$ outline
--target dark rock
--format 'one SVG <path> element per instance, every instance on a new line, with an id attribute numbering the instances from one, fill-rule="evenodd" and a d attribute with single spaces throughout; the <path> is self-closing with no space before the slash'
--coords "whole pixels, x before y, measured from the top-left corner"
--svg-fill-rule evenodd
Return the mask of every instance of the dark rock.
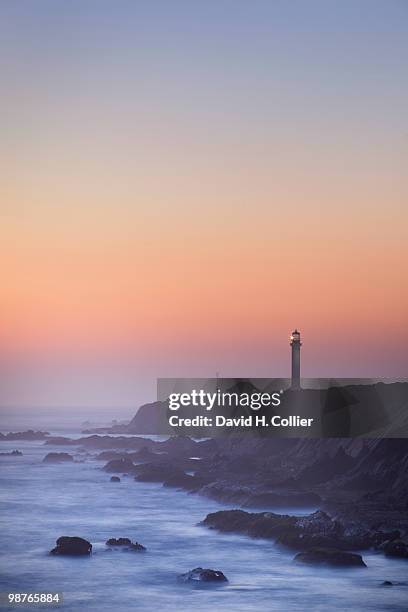
<path id="1" fill-rule="evenodd" d="M 327 564 L 333 566 L 352 566 L 367 567 L 361 556 L 358 554 L 332 548 L 313 548 L 297 554 L 294 559 L 297 562 L 312 564 Z"/>
<path id="2" fill-rule="evenodd" d="M 141 464 L 135 467 L 135 471 L 138 472 L 134 479 L 143 482 L 168 482 L 170 486 L 179 486 L 175 481 L 185 481 L 186 474 L 181 470 L 166 463 L 157 464 L 149 463 L 147 464 Z M 172 482 L 175 484 L 170 484 Z"/>
<path id="3" fill-rule="evenodd" d="M 385 580 L 384 582 L 383 580 L 382 586 L 393 586 L 393 583 L 391 581 Z"/>
<path id="4" fill-rule="evenodd" d="M 402 540 L 398 539 L 398 540 L 389 541 L 389 540 L 385 541 L 379 548 L 383 551 L 386 556 L 404 558 L 408 558 L 408 544 Z"/>
<path id="5" fill-rule="evenodd" d="M 167 418 L 168 406 L 167 402 L 156 401 L 141 406 L 133 418 L 125 428 L 124 431 L 131 433 L 148 434 L 155 434 L 160 431 L 163 432 L 167 425 L 169 432 L 171 432 L 171 428 L 168 424 Z"/>
<path id="6" fill-rule="evenodd" d="M 133 454 L 133 459 L 139 461 L 144 461 L 151 460 L 153 454 L 150 448 L 143 446 L 140 450 Z"/>
<path id="7" fill-rule="evenodd" d="M 377 532 L 377 528 L 374 524 L 371 529 L 375 530 L 374 543 L 375 547 L 379 549 L 384 545 L 384 543 L 388 541 L 391 542 L 395 540 L 399 540 L 401 537 L 401 532 L 395 529 L 390 531 L 384 531 L 378 530 Z"/>
<path id="8" fill-rule="evenodd" d="M 121 482 L 121 481 L 120 477 L 116 476 L 112 476 L 110 479 L 110 482 Z"/>
<path id="9" fill-rule="evenodd" d="M 200 492 L 207 497 L 209 497 L 230 504 L 236 504 L 240 505 L 245 503 L 251 496 L 251 488 L 247 486 L 236 485 L 228 481 L 216 480 L 205 485 Z"/>
<path id="10" fill-rule="evenodd" d="M 119 473 L 128 472 L 134 472 L 135 467 L 133 463 L 130 459 L 126 458 L 122 458 L 120 459 L 114 459 L 108 462 L 102 469 L 107 472 L 121 472 Z"/>
<path id="11" fill-rule="evenodd" d="M 179 455 L 188 456 L 196 452 L 197 443 L 191 438 L 187 436 L 181 435 L 176 436 L 172 436 L 165 441 L 161 443 L 160 447 L 173 455 Z"/>
<path id="12" fill-rule="evenodd" d="M 80 441 L 78 440 L 74 440 L 70 438 L 62 436 L 53 436 L 55 437 L 50 437 L 45 440 L 44 445 L 53 446 L 80 446 Z"/>
<path id="13" fill-rule="evenodd" d="M 50 435 L 49 432 L 28 430 L 23 432 L 11 432 L 4 434 L 0 432 L 0 440 L 41 440 L 45 438 Z"/>
<path id="14" fill-rule="evenodd" d="M 187 474 L 183 470 L 178 470 L 166 477 L 163 483 L 163 486 L 168 487 L 174 487 L 189 491 L 196 491 L 200 489 L 207 481 L 203 478 L 199 476 L 195 476 Z"/>
<path id="15" fill-rule="evenodd" d="M 345 528 L 339 521 L 332 519 L 326 512 L 318 511 L 306 516 L 296 516 L 282 515 L 269 512 L 255 513 L 250 513 L 240 510 L 228 510 L 209 514 L 201 524 L 225 532 L 242 533 L 252 537 L 273 539 L 278 543 L 297 550 L 307 550 L 311 548 L 332 548 L 344 550 L 353 550 L 366 549 L 372 547 L 378 535 L 376 532 L 369 532 L 358 526 Z"/>
<path id="16" fill-rule="evenodd" d="M 63 536 L 58 538 L 56 542 L 57 546 L 49 552 L 51 553 L 49 554 L 56 555 L 81 556 L 86 555 L 90 555 L 92 551 L 92 544 L 86 540 L 80 537 L 75 537 Z"/>
<path id="17" fill-rule="evenodd" d="M 151 440 L 135 436 L 108 436 L 93 435 L 85 437 L 70 441 L 70 443 L 82 446 L 88 449 L 103 450 L 113 449 L 122 450 L 137 450 L 145 446 L 153 446 L 156 444 Z"/>
<path id="18" fill-rule="evenodd" d="M 291 548 L 302 550 L 319 547 L 330 548 L 342 548 L 355 547 L 344 534 L 344 530 L 341 524 L 333 519 L 326 513 L 322 511 L 318 511 L 309 515 L 302 517 L 295 517 L 295 523 L 287 525 L 282 525 L 282 528 L 277 536 L 277 542 Z"/>
<path id="19" fill-rule="evenodd" d="M 70 454 L 62 452 L 63 453 L 58 453 L 50 452 L 52 453 L 48 453 L 44 458 L 42 462 L 49 463 L 74 462 L 74 459 Z"/>
<path id="20" fill-rule="evenodd" d="M 228 580 L 224 574 L 220 570 L 204 569 L 200 567 L 192 570 L 179 576 L 178 580 L 182 582 L 190 582 L 195 583 L 200 582 L 211 583 L 218 583 L 227 582 Z"/>
<path id="21" fill-rule="evenodd" d="M 106 545 L 112 547 L 119 547 L 123 550 L 130 551 L 145 551 L 146 549 L 144 546 L 137 542 L 134 543 L 133 544 L 129 538 L 111 538 L 106 541 Z"/>
<path id="22" fill-rule="evenodd" d="M 12 450 L 14 451 L 4 453 L 0 453 L 0 456 L 21 456 L 24 454 L 21 451 L 17 450 Z"/>
<path id="23" fill-rule="evenodd" d="M 306 467 L 301 473 L 299 477 L 303 483 L 310 485 L 322 482 L 325 482 L 338 475 L 344 474 L 352 468 L 355 464 L 356 460 L 345 452 L 344 447 L 339 447 L 333 458 L 326 450 L 313 464 Z"/>
<path id="24" fill-rule="evenodd" d="M 256 516 L 262 517 L 266 514 L 270 517 L 276 517 L 279 515 L 273 515 L 272 513 L 261 513 L 257 515 L 253 513 L 249 513 L 242 510 L 232 510 L 220 511 L 208 514 L 206 518 L 202 522 L 203 525 L 213 529 L 223 532 L 242 533 L 248 535 L 250 529 L 254 521 Z"/>
<path id="25" fill-rule="evenodd" d="M 111 538 L 106 541 L 106 545 L 111 546 L 117 546 L 130 545 L 132 541 L 128 538 Z"/>
<path id="26" fill-rule="evenodd" d="M 129 550 L 136 551 L 146 551 L 146 547 L 137 542 L 133 542 L 129 548 Z"/>

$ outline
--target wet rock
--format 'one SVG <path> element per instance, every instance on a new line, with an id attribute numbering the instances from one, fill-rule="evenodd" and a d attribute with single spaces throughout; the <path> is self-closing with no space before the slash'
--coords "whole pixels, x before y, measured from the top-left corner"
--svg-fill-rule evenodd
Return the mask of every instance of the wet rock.
<path id="1" fill-rule="evenodd" d="M 306 551 L 301 552 L 296 555 L 294 559 L 297 562 L 312 564 L 325 564 L 333 566 L 341 566 L 343 567 L 348 566 L 367 567 L 361 555 L 333 548 L 313 548 Z"/>
<path id="2" fill-rule="evenodd" d="M 408 558 L 408 544 L 402 540 L 398 539 L 397 540 L 389 541 L 384 542 L 379 548 L 383 551 L 386 556 L 404 558 Z"/>
<path id="3" fill-rule="evenodd" d="M 225 480 L 216 480 L 205 485 L 200 492 L 202 494 L 207 497 L 230 504 L 235 504 L 240 505 L 245 503 L 251 496 L 251 488 L 247 486 L 237 485 Z"/>
<path id="4" fill-rule="evenodd" d="M 334 538 L 341 534 L 341 527 L 324 512 L 319 511 L 303 517 L 276 514 L 271 512 L 255 513 L 250 513 L 240 510 L 228 510 L 209 514 L 203 522 L 206 526 L 222 531 L 243 533 L 255 537 L 262 537 L 278 539 L 283 543 L 287 542 L 295 547 L 304 548 L 303 541 L 300 547 L 298 541 L 307 540 L 317 535 L 326 539 L 330 536 Z"/>
<path id="5" fill-rule="evenodd" d="M 55 555 L 82 556 L 86 555 L 90 555 L 92 551 L 92 544 L 86 540 L 80 537 L 76 537 L 62 536 L 56 540 L 56 547 L 50 551 L 50 554 Z"/>
<path id="6" fill-rule="evenodd" d="M 387 580 L 386 580 L 382 582 L 382 586 L 393 586 L 393 583 L 391 581 Z"/>
<path id="7" fill-rule="evenodd" d="M 174 487 L 193 492 L 201 489 L 206 482 L 205 478 L 199 476 L 191 475 L 186 473 L 182 470 L 177 470 L 166 478 L 163 483 L 163 486 L 168 487 Z"/>
<path id="8" fill-rule="evenodd" d="M 120 436 L 109 436 L 92 435 L 80 438 L 72 441 L 72 443 L 82 446 L 88 449 L 99 450 L 121 450 L 125 451 L 130 450 L 137 450 L 144 446 L 154 445 L 154 442 L 145 438 L 134 436 L 128 436 L 124 437 Z"/>
<path id="9" fill-rule="evenodd" d="M 51 437 L 47 438 L 44 444 L 44 445 L 53 446 L 79 446 L 80 444 L 79 440 L 74 440 L 67 437 L 61 436 L 54 436 L 56 437 Z"/>
<path id="10" fill-rule="evenodd" d="M 128 538 L 111 538 L 106 541 L 106 545 L 113 546 L 117 546 L 130 545 L 132 541 Z"/>
<path id="11" fill-rule="evenodd" d="M 117 547 L 127 551 L 146 551 L 146 548 L 138 542 L 133 543 L 129 538 L 111 538 L 106 541 L 107 546 L 116 548 Z"/>
<path id="12" fill-rule="evenodd" d="M 134 543 L 133 542 L 129 548 L 129 549 L 133 551 L 146 551 L 146 547 L 141 544 L 137 542 Z"/>
<path id="13" fill-rule="evenodd" d="M 120 477 L 116 476 L 112 476 L 110 479 L 110 482 L 121 482 L 121 481 Z"/>
<path id="14" fill-rule="evenodd" d="M 21 456 L 24 454 L 20 451 L 18 450 L 14 450 L 10 452 L 0 453 L 0 456 Z"/>
<path id="15" fill-rule="evenodd" d="M 73 462 L 74 458 L 68 453 L 60 452 L 62 453 L 52 452 L 46 455 L 43 460 L 44 463 L 52 463 Z"/>
<path id="16" fill-rule="evenodd" d="M 130 472 L 130 473 L 134 471 L 135 467 L 133 463 L 130 459 L 126 458 L 121 458 L 119 459 L 114 459 L 108 462 L 102 469 L 107 472 L 119 472 L 121 473 L 126 472 Z"/>
<path id="17" fill-rule="evenodd" d="M 143 446 L 140 450 L 133 454 L 133 456 L 134 460 L 141 461 L 146 461 L 151 460 L 154 455 L 150 449 L 151 448 Z"/>
<path id="18" fill-rule="evenodd" d="M 23 432 L 9 432 L 5 434 L 0 433 L 0 440 L 42 440 L 51 435 L 49 432 L 28 430 Z"/>
<path id="19" fill-rule="evenodd" d="M 187 436 L 181 435 L 176 436 L 172 436 L 165 441 L 161 444 L 161 448 L 165 450 L 173 455 L 182 455 L 184 456 L 194 454 L 196 450 L 197 444 L 193 439 Z"/>
<path id="20" fill-rule="evenodd" d="M 181 582 L 192 583 L 224 583 L 228 581 L 228 580 L 222 571 L 210 569 L 205 569 L 198 567 L 186 573 L 180 575 L 177 579 Z"/>
<path id="21" fill-rule="evenodd" d="M 304 484 L 311 485 L 318 483 L 325 482 L 339 475 L 345 474 L 355 466 L 356 459 L 345 452 L 344 448 L 340 446 L 332 457 L 328 451 L 322 453 L 322 456 L 318 458 L 315 462 L 303 469 L 299 476 L 299 478 Z"/>
<path id="22" fill-rule="evenodd" d="M 323 511 L 317 511 L 306 516 L 293 516 L 276 514 L 271 512 L 251 513 L 240 510 L 228 510 L 209 514 L 201 524 L 225 532 L 242 533 L 252 537 L 273 539 L 278 543 L 297 550 L 307 550 L 311 548 L 332 548 L 344 550 L 356 550 L 370 548 L 379 536 L 376 532 L 369 532 L 356 525 L 346 528 L 339 521 L 335 520 Z"/>
<path id="23" fill-rule="evenodd" d="M 317 511 L 307 516 L 301 517 L 295 517 L 295 523 L 283 526 L 277 538 L 277 542 L 291 548 L 302 550 L 321 547 L 328 548 L 342 548 L 354 547 L 344 533 L 343 526 L 338 522 L 334 520 L 326 513 L 322 511 Z"/>
<path id="24" fill-rule="evenodd" d="M 374 547 L 381 550 L 381 547 L 388 541 L 392 542 L 392 541 L 401 539 L 401 532 L 395 529 L 390 531 L 383 531 L 381 530 L 377 531 L 373 525 L 371 529 L 375 530 Z"/>

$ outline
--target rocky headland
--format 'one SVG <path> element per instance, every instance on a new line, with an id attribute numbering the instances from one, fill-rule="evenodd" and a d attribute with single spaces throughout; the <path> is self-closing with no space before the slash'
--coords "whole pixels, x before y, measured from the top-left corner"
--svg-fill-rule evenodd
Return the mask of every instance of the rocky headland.
<path id="1" fill-rule="evenodd" d="M 158 441 L 135 436 L 86 436 L 76 440 L 47 438 L 46 445 L 76 445 L 75 451 L 89 453 L 94 460 L 102 463 L 102 470 L 119 477 L 125 474 L 140 482 L 154 482 L 190 493 L 207 496 L 237 508 L 212 514 L 202 520 L 204 526 L 222 531 L 241 533 L 251 537 L 271 538 L 280 544 L 299 552 L 307 550 L 325 549 L 326 553 L 318 552 L 306 558 L 311 559 L 324 555 L 332 560 L 336 558 L 327 550 L 354 551 L 375 549 L 384 554 L 408 558 L 408 439 L 328 439 L 266 438 L 244 434 L 215 439 L 197 440 L 181 436 Z M 275 513 L 280 509 L 310 509 L 310 514 L 305 517 Z"/>
<path id="2" fill-rule="evenodd" d="M 63 460 L 72 461 L 76 454 L 99 463 L 104 471 L 112 476 L 117 483 L 123 474 L 139 482 L 150 482 L 215 499 L 233 508 L 203 517 L 203 525 L 222 531 L 241 533 L 251 537 L 271 538 L 280 544 L 299 552 L 316 551 L 297 560 L 304 562 L 320 558 L 341 565 L 343 557 L 330 552 L 334 550 L 345 552 L 374 549 L 385 555 L 408 559 L 408 438 L 388 437 L 327 437 L 307 438 L 262 436 L 249 432 L 238 432 L 220 437 L 199 439 L 178 435 L 160 441 L 132 434 L 127 430 L 126 435 L 90 434 L 77 439 L 50 436 L 44 432 L 25 432 L 21 435 L 38 436 L 51 451 L 57 447 L 65 452 L 48 454 L 45 463 Z M 377 384 L 362 389 L 355 387 L 333 391 L 332 408 L 352 401 L 360 394 L 360 411 L 371 402 L 378 421 L 383 418 L 385 399 L 400 407 L 408 388 L 406 384 L 387 385 Z M 139 414 L 150 414 L 144 421 L 148 430 L 164 404 L 157 402 L 142 408 L 133 419 L 130 430 L 140 426 Z M 308 516 L 294 516 L 297 508 L 309 511 Z M 313 394 L 305 392 L 313 400 Z"/>

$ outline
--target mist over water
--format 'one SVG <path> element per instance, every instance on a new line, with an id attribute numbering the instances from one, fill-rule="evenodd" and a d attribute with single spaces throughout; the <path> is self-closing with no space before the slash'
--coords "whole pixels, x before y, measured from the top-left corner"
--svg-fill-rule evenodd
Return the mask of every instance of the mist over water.
<path id="1" fill-rule="evenodd" d="M 292 562 L 295 553 L 266 540 L 254 540 L 243 536 L 220 534 L 197 525 L 207 514 L 230 506 L 195 495 L 166 488 L 160 484 L 135 482 L 132 477 L 122 477 L 121 483 L 110 483 L 110 475 L 99 469 L 104 465 L 86 453 L 79 454 L 73 447 L 45 447 L 42 441 L 0 442 L 0 453 L 17 448 L 23 452 L 23 457 L 0 457 L 1 533 L 0 561 L 1 591 L 40 592 L 58 591 L 64 594 L 62 609 L 69 611 L 153 610 L 242 611 L 276 610 L 303 611 L 389 610 L 402 611 L 407 609 L 408 585 L 382 587 L 383 580 L 407 581 L 407 560 L 389 559 L 373 552 L 363 554 L 367 568 L 331 568 L 299 565 Z M 177 575 L 199 566 L 222 570 L 230 581 L 224 586 L 198 588 L 176 582 Z M 55 540 L 61 535 L 79 535 L 93 543 L 93 554 L 90 558 L 54 557 L 47 554 L 55 545 Z M 111 537 L 128 537 L 148 547 L 146 554 L 106 550 L 105 541 Z M 59 465 L 41 464 L 45 454 L 54 450 L 72 453 L 80 463 Z M 45 428 L 55 434 L 66 433 L 66 428 L 74 426 L 66 418 L 58 429 L 40 420 L 35 428 Z M 8 419 L 0 423 L 0 430 L 5 432 Z"/>
<path id="2" fill-rule="evenodd" d="M 0 426 L 2 432 L 13 431 L 23 431 L 27 429 L 54 431 L 74 432 L 78 432 L 89 427 L 99 427 L 110 426 L 113 420 L 120 422 L 129 422 L 134 415 L 135 411 L 124 408 L 119 409 L 111 408 L 103 408 L 103 409 L 92 407 L 81 408 L 75 407 L 65 409 L 49 407 L 43 408 L 34 407 L 29 409 L 0 408 Z"/>

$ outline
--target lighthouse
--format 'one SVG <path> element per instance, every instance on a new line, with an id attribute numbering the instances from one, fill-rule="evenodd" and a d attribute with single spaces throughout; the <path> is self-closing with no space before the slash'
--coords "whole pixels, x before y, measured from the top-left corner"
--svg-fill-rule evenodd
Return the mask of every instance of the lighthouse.
<path id="1" fill-rule="evenodd" d="M 300 339 L 300 333 L 296 328 L 292 333 L 290 337 L 290 345 L 292 348 L 292 373 L 291 390 L 298 390 L 301 388 L 300 383 L 300 350 L 302 343 Z"/>

